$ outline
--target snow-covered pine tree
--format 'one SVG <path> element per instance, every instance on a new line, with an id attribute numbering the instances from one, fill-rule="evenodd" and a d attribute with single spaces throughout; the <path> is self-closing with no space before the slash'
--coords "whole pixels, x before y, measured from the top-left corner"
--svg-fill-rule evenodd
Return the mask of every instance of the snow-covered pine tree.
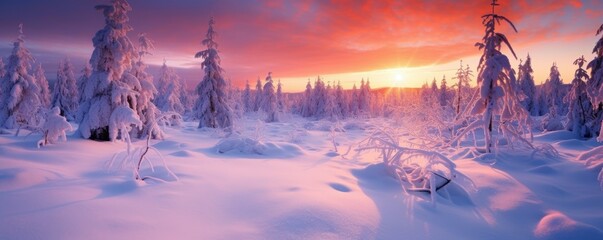
<path id="1" fill-rule="evenodd" d="M 180 96 L 181 96 L 181 100 L 184 110 L 184 117 L 188 119 L 194 118 L 193 117 L 193 110 L 196 98 L 196 95 L 193 90 L 190 90 L 187 85 L 187 81 L 186 80 L 182 80 L 181 82 L 182 86 Z"/>
<path id="2" fill-rule="evenodd" d="M 143 124 L 141 129 L 136 132 L 136 136 L 139 138 L 146 138 L 150 134 L 152 138 L 162 139 L 164 134 L 157 123 L 157 119 L 160 115 L 160 111 L 153 102 L 157 92 L 153 82 L 153 76 L 146 71 L 147 67 L 143 60 L 145 55 L 151 55 L 150 51 L 154 49 L 153 41 L 148 38 L 145 33 L 140 33 L 138 40 L 138 57 L 136 61 L 133 61 L 130 74 L 139 81 L 130 83 L 130 87 L 135 91 L 137 91 L 135 108 L 134 109 Z"/>
<path id="3" fill-rule="evenodd" d="M 231 108 L 233 117 L 235 118 L 239 118 L 243 116 L 244 112 L 244 105 L 242 101 L 241 102 L 242 91 L 237 87 L 232 87 L 231 83 L 232 82 L 228 81 L 229 88 L 228 89 L 228 104 Z"/>
<path id="4" fill-rule="evenodd" d="M 34 78 L 35 78 L 40 89 L 40 91 L 39 95 L 40 99 L 41 107 L 45 108 L 49 108 L 50 107 L 51 99 L 51 92 L 49 88 L 49 84 L 47 79 L 45 75 L 45 72 L 40 63 L 38 63 L 34 71 Z"/>
<path id="5" fill-rule="evenodd" d="M 4 63 L 4 61 L 2 57 L 0 57 L 0 79 L 3 79 L 5 77 L 6 73 L 6 67 Z M 0 93 L 0 97 L 1 95 L 3 93 Z"/>
<path id="6" fill-rule="evenodd" d="M 6 67 L 4 63 L 4 61 L 2 57 L 0 57 L 0 87 L 2 87 L 2 81 L 4 81 L 4 78 L 6 74 Z M 1 91 L 0 92 L 0 102 L 3 97 L 2 96 L 4 93 Z"/>
<path id="7" fill-rule="evenodd" d="M 352 88 L 349 103 L 349 115 L 356 117 L 359 113 L 359 92 L 357 88 L 355 82 Z"/>
<path id="8" fill-rule="evenodd" d="M 2 92 L 0 100 L 0 127 L 4 127 L 10 129 L 18 127 L 38 126 L 40 122 L 39 111 L 41 106 L 40 93 L 40 89 L 35 78 L 30 73 L 32 64 L 34 59 L 29 51 L 24 45 L 24 37 L 22 25 L 20 23 L 17 40 L 14 42 L 12 52 L 8 59 L 5 76 L 0 82 L 0 92 Z"/>
<path id="9" fill-rule="evenodd" d="M 325 89 L 325 97 L 324 112 L 323 117 L 331 121 L 336 121 L 340 119 L 340 110 L 337 105 L 335 101 L 334 91 L 330 83 L 330 81 Z"/>
<path id="10" fill-rule="evenodd" d="M 111 5 L 98 5 L 94 8 L 102 11 L 105 18 L 105 27 L 97 32 L 92 40 L 95 48 L 90 60 L 93 71 L 81 90 L 81 102 L 76 119 L 80 119 L 79 132 L 83 138 L 99 140 L 105 140 L 128 139 L 130 133 L 125 132 L 123 126 L 125 124 L 129 125 L 134 123 L 128 120 L 131 116 L 120 116 L 124 114 L 132 113 L 123 109 L 129 107 L 138 119 L 146 119 L 139 127 L 138 136 L 143 138 L 146 133 L 150 133 L 155 137 L 160 137 L 156 127 L 151 127 L 154 116 L 149 116 L 155 112 L 150 107 L 150 100 L 155 91 L 154 86 L 146 79 L 147 75 L 140 66 L 132 66 L 136 59 L 140 60 L 139 55 L 126 33 L 132 30 L 127 13 L 132 10 L 127 0 L 112 0 Z M 125 122 L 115 122 L 111 120 L 122 120 Z M 135 76 L 142 77 L 142 81 Z"/>
<path id="11" fill-rule="evenodd" d="M 262 99 L 263 94 L 261 93 L 263 92 L 262 88 L 262 84 L 260 79 L 258 76 L 256 83 L 254 95 L 253 111 L 255 112 L 259 111 L 263 100 Z"/>
<path id="12" fill-rule="evenodd" d="M 437 94 L 439 91 L 438 85 L 435 77 L 434 77 L 431 85 L 430 94 L 432 98 L 436 98 Z"/>
<path id="13" fill-rule="evenodd" d="M 271 72 L 269 72 L 265 80 L 266 82 L 263 87 L 262 98 L 261 110 L 266 114 L 265 122 L 275 122 L 279 121 L 277 105 L 277 100 L 276 96 L 273 82 Z"/>
<path id="14" fill-rule="evenodd" d="M 496 24 L 500 24 L 501 21 L 506 22 L 511 26 L 514 31 L 517 31 L 512 22 L 505 17 L 494 12 L 495 6 L 498 6 L 497 0 L 492 0 L 491 4 L 492 8 L 492 12 L 482 16 L 482 22 L 485 27 L 485 34 L 481 42 L 475 44 L 483 53 L 480 59 L 478 67 L 478 83 L 479 93 L 477 101 L 474 102 L 472 114 L 481 116 L 480 121 L 473 124 L 480 124 L 485 133 L 486 152 L 491 152 L 497 141 L 492 135 L 496 128 L 502 131 L 504 136 L 508 138 L 513 138 L 532 146 L 522 135 L 526 131 L 530 132 L 530 120 L 529 115 L 526 110 L 522 107 L 518 95 L 521 93 L 517 91 L 518 88 L 514 70 L 512 69 L 508 58 L 500 50 L 503 43 L 507 46 L 513 55 L 516 56 L 512 48 L 505 35 L 495 31 Z"/>
<path id="15" fill-rule="evenodd" d="M 77 83 L 78 95 L 78 103 L 81 103 L 83 100 L 83 96 L 84 95 L 80 94 L 86 83 L 90 77 L 92 73 L 92 68 L 89 62 L 86 62 L 83 69 L 81 71 L 81 75 L 77 80 L 76 85 Z M 81 120 L 76 118 L 77 123 L 78 122 L 82 121 Z"/>
<path id="16" fill-rule="evenodd" d="M 57 71 L 57 78 L 54 87 L 51 103 L 52 107 L 58 107 L 60 111 L 60 115 L 64 117 L 69 120 L 73 120 L 77 109 L 79 105 L 79 101 L 78 90 L 76 84 L 76 80 L 73 71 L 73 67 L 67 58 L 59 63 L 59 67 Z"/>
<path id="17" fill-rule="evenodd" d="M 201 43 L 208 48 L 197 53 L 194 57 L 203 59 L 202 66 L 205 74 L 201 82 L 197 85 L 196 90 L 198 97 L 196 101 L 194 111 L 196 115 L 200 120 L 198 128 L 208 127 L 211 128 L 227 128 L 232 126 L 232 112 L 227 102 L 226 87 L 226 81 L 222 75 L 223 70 L 220 65 L 220 59 L 217 49 L 218 45 L 214 40 L 216 33 L 214 29 L 215 20 L 211 17 L 206 37 Z"/>
<path id="18" fill-rule="evenodd" d="M 346 118 L 349 116 L 349 112 L 347 100 L 345 93 L 342 86 L 339 80 L 335 89 L 335 101 L 336 105 L 339 110 L 339 117 L 342 118 Z"/>
<path id="19" fill-rule="evenodd" d="M 245 112 L 249 112 L 253 111 L 253 108 L 252 95 L 250 87 L 249 80 L 247 80 L 246 83 L 245 88 L 241 97 L 242 98 L 241 101 L 243 102 L 244 110 Z"/>
<path id="20" fill-rule="evenodd" d="M 565 115 L 567 112 L 567 106 L 564 104 L 563 99 L 566 93 L 564 89 L 563 82 L 559 71 L 555 62 L 550 69 L 549 78 L 545 82 L 541 88 L 541 94 L 544 98 L 545 105 L 541 106 L 541 108 L 545 108 L 549 110 L 554 108 L 557 112 L 556 115 Z"/>
<path id="21" fill-rule="evenodd" d="M 284 112 L 284 97 L 282 91 L 282 85 L 280 80 L 279 78 L 277 85 L 276 96 L 277 102 L 277 106 L 278 112 Z"/>
<path id="22" fill-rule="evenodd" d="M 359 109 L 363 114 L 367 114 L 370 113 L 371 99 L 371 93 L 370 82 L 367 78 L 367 81 L 361 80 L 361 85 L 359 91 Z"/>
<path id="23" fill-rule="evenodd" d="M 588 63 L 587 68 L 591 70 L 591 79 L 587 83 L 588 88 L 589 92 L 589 96 L 596 107 L 595 112 L 595 119 L 593 123 L 593 127 L 598 131 L 599 135 L 598 140 L 603 142 L 603 33 L 603 24 L 596 30 L 596 35 L 601 35 L 601 37 L 594 46 L 593 51 L 596 55 L 592 61 Z"/>
<path id="24" fill-rule="evenodd" d="M 322 80 L 319 75 L 315 81 L 314 88 L 311 100 L 312 104 L 313 105 L 315 110 L 314 115 L 317 119 L 323 118 L 325 115 L 325 107 L 327 95 L 326 90 L 326 85 Z"/>
<path id="25" fill-rule="evenodd" d="M 569 106 L 567 117 L 568 121 L 565 126 L 566 130 L 572 131 L 578 138 L 588 138 L 596 136 L 592 124 L 595 119 L 593 109 L 593 105 L 588 97 L 586 80 L 587 82 L 589 78 L 588 73 L 582 68 L 586 61 L 583 56 L 574 61 L 574 65 L 578 65 L 578 69 L 575 72 L 575 74 L 571 89 L 564 99 Z"/>
<path id="26" fill-rule="evenodd" d="M 314 106 L 311 100 L 312 100 L 313 92 L 312 86 L 309 78 L 308 81 L 306 85 L 306 88 L 303 94 L 302 103 L 301 116 L 304 117 L 309 117 L 313 116 L 314 112 Z"/>
<path id="27" fill-rule="evenodd" d="M 444 75 L 442 80 L 441 81 L 439 93 L 439 103 L 441 107 L 443 107 L 448 106 L 449 102 L 449 94 L 446 79 L 445 75 Z"/>
<path id="28" fill-rule="evenodd" d="M 457 69 L 456 76 L 452 78 L 459 81 L 453 85 L 457 87 L 455 93 L 456 97 L 455 98 L 455 110 L 457 115 L 459 115 L 466 102 L 470 100 L 470 85 L 471 77 L 473 76 L 472 71 L 469 66 L 463 67 L 462 61 L 461 59 L 459 69 Z"/>
<path id="29" fill-rule="evenodd" d="M 182 83 L 179 76 L 176 74 L 172 68 L 167 66 L 166 62 L 165 60 L 159 72 L 159 76 L 156 81 L 157 91 L 158 92 L 157 97 L 153 100 L 158 109 L 163 112 L 172 112 L 180 114 L 184 114 L 184 107 L 182 101 Z"/>
<path id="30" fill-rule="evenodd" d="M 519 78 L 519 83 L 521 90 L 524 94 L 524 98 L 521 102 L 525 109 L 533 116 L 538 115 L 538 108 L 535 97 L 536 95 L 536 89 L 533 74 L 533 70 L 531 64 L 531 58 L 528 53 L 525 63 L 522 65 L 520 65 Z"/>

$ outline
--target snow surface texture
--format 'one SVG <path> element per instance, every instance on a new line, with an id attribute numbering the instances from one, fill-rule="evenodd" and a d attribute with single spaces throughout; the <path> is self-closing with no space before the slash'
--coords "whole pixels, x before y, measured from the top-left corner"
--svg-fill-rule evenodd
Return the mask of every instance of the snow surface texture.
<path id="1" fill-rule="evenodd" d="M 151 140 L 151 146 L 163 156 L 166 166 L 160 163 L 156 153 L 150 154 L 155 163 L 153 169 L 145 161 L 140 168 L 140 174 L 166 180 L 162 181 L 134 181 L 131 167 L 107 167 L 115 154 L 123 152 L 126 146 L 124 142 L 96 142 L 69 135 L 67 143 L 52 144 L 38 149 L 34 144 L 42 136 L 35 132 L 29 137 L 0 134 L 0 239 L 311 239 L 418 239 L 602 239 L 603 219 L 603 194 L 596 179 L 600 168 L 587 168 L 581 159 L 597 156 L 595 152 L 580 159 L 580 154 L 603 147 L 594 140 L 576 140 L 572 133 L 564 130 L 536 134 L 534 145 L 550 144 L 560 152 L 557 157 L 519 148 L 494 154 L 481 154 L 467 140 L 457 149 L 441 152 L 456 165 L 455 170 L 473 181 L 473 188 L 458 180 L 435 193 L 435 207 L 428 193 L 404 193 L 399 182 L 389 175 L 378 152 L 369 151 L 344 153 L 372 133 L 373 126 L 392 126 L 391 120 L 342 121 L 341 126 L 349 126 L 335 138 L 341 155 L 333 155 L 331 132 L 302 127 L 314 123 L 296 116 L 286 122 L 264 123 L 263 119 L 243 117 L 240 134 L 221 139 L 219 130 L 197 128 L 197 122 L 185 122 L 182 128 L 165 128 L 166 140 Z M 256 145 L 268 147 L 262 154 L 244 150 Z M 133 140 L 133 149 L 145 148 L 146 140 Z M 234 143 L 229 151 L 215 151 L 227 143 Z M 292 142 L 291 132 L 300 132 Z M 398 124 L 402 130 L 412 127 Z M 170 169 L 177 177 L 170 176 Z"/>

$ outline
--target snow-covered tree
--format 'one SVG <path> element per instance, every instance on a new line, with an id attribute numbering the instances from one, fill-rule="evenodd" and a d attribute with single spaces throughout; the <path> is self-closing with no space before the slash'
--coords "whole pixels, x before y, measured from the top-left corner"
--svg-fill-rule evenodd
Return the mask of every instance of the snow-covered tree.
<path id="1" fill-rule="evenodd" d="M 253 111 L 255 111 L 255 112 L 259 111 L 263 100 L 262 99 L 262 92 L 263 92 L 262 88 L 262 84 L 260 79 L 259 76 L 256 82 L 255 91 L 255 93 L 253 107 Z"/>
<path id="2" fill-rule="evenodd" d="M 455 108 L 457 116 L 460 113 L 462 108 L 470 98 L 470 85 L 471 77 L 473 76 L 472 71 L 469 66 L 463 67 L 462 61 L 460 61 L 460 66 L 457 70 L 456 75 L 453 79 L 457 79 L 459 81 L 453 86 L 456 86 Z"/>
<path id="3" fill-rule="evenodd" d="M 364 80 L 361 80 L 361 85 L 359 91 L 359 106 L 360 112 L 367 113 L 371 112 L 370 111 L 371 101 L 371 93 L 370 82 L 367 78 L 367 80 L 365 84 Z"/>
<path id="4" fill-rule="evenodd" d="M 494 12 L 494 8 L 499 5 L 496 0 L 492 0 L 491 4 L 492 8 L 492 13 L 487 14 L 482 17 L 485 28 L 485 34 L 481 42 L 475 43 L 483 53 L 480 59 L 478 67 L 478 82 L 479 94 L 476 100 L 473 104 L 473 114 L 480 116 L 480 120 L 469 125 L 481 125 L 485 133 L 486 151 L 491 152 L 497 140 L 493 138 L 493 134 L 497 128 L 502 131 L 505 137 L 510 138 L 508 142 L 515 142 L 512 140 L 517 140 L 532 145 L 521 135 L 525 131 L 529 131 L 530 118 L 527 112 L 521 105 L 518 95 L 521 94 L 518 90 L 517 82 L 515 78 L 515 73 L 511 66 L 508 58 L 500 51 L 503 42 L 515 57 L 515 54 L 505 35 L 495 31 L 496 24 L 500 24 L 501 21 L 507 22 L 516 32 L 516 29 L 512 22 L 505 17 Z"/>
<path id="5" fill-rule="evenodd" d="M 557 111 L 556 106 L 553 105 L 549 110 L 548 114 L 544 117 L 541 123 L 542 124 L 542 128 L 547 131 L 553 131 L 560 130 L 564 129 L 563 122 L 561 118 L 558 114 L 558 109 Z"/>
<path id="6" fill-rule="evenodd" d="M 346 118 L 349 114 L 348 104 L 347 101 L 345 93 L 342 86 L 339 80 L 335 89 L 335 95 L 334 93 L 335 99 L 335 103 L 338 110 L 339 108 L 339 117 L 342 118 Z"/>
<path id="7" fill-rule="evenodd" d="M 589 96 L 594 104 L 596 108 L 595 113 L 595 119 L 593 125 L 594 129 L 595 127 L 599 133 L 598 141 L 603 141 L 603 33 L 603 24 L 596 30 L 596 35 L 601 35 L 601 37 L 595 45 L 593 51 L 596 55 L 592 61 L 588 63 L 587 68 L 591 70 L 591 79 L 587 83 L 589 91 Z"/>
<path id="8" fill-rule="evenodd" d="M 438 92 L 439 92 L 439 90 L 436 78 L 434 76 L 431 86 L 430 94 L 432 95 L 433 99 L 434 98 L 436 97 Z"/>
<path id="9" fill-rule="evenodd" d="M 280 80 L 279 78 L 277 85 L 276 96 L 277 102 L 277 106 L 278 112 L 284 112 L 284 97 L 282 91 L 282 85 Z"/>
<path id="10" fill-rule="evenodd" d="M 150 101 L 155 91 L 154 86 L 149 81 L 148 75 L 144 71 L 144 66 L 139 64 L 141 57 L 127 35 L 131 29 L 127 13 L 132 10 L 127 0 L 112 0 L 112 5 L 99 5 L 95 8 L 102 11 L 105 18 L 105 27 L 97 32 L 92 40 L 95 48 L 90 60 L 90 64 L 93 70 L 89 78 L 83 84 L 80 94 L 82 95 L 80 107 L 77 114 L 76 119 L 80 119 L 79 132 L 83 138 L 102 140 L 112 140 L 129 138 L 128 134 L 115 128 L 122 127 L 122 123 L 112 123 L 110 117 L 126 112 L 118 109 L 129 108 L 136 114 L 138 119 L 143 119 L 139 131 L 134 133 L 141 137 L 148 133 L 156 137 L 160 137 L 156 127 L 151 124 L 154 120 L 154 107 Z M 119 115 L 114 119 L 122 119 Z"/>
<path id="11" fill-rule="evenodd" d="M 531 58 L 529 53 L 524 64 L 520 65 L 519 76 L 519 80 L 518 78 L 520 88 L 524 95 L 524 99 L 521 102 L 525 109 L 532 115 L 538 115 L 538 108 L 535 97 L 536 95 L 536 89 L 533 74 L 533 70 L 531 64 Z"/>
<path id="12" fill-rule="evenodd" d="M 586 80 L 587 82 L 589 78 L 588 73 L 582 68 L 586 61 L 583 56 L 574 61 L 574 64 L 578 66 L 578 68 L 575 72 L 575 74 L 571 89 L 565 98 L 565 100 L 569 106 L 567 117 L 568 121 L 565 127 L 567 130 L 571 131 L 578 137 L 583 138 L 587 138 L 595 136 L 595 130 L 592 125 L 595 118 L 593 110 L 593 105 L 588 97 Z"/>
<path id="13" fill-rule="evenodd" d="M 45 75 L 45 72 L 41 64 L 37 64 L 34 73 L 34 78 L 35 78 L 40 89 L 40 95 L 39 93 L 41 106 L 45 108 L 49 108 L 50 107 L 51 99 L 51 94 L 48 81 Z"/>
<path id="14" fill-rule="evenodd" d="M 6 67 L 4 63 L 4 61 L 2 57 L 0 57 L 0 79 L 3 79 L 5 77 L 6 73 Z M 0 95 L 2 94 L 1 92 Z"/>
<path id="15" fill-rule="evenodd" d="M 263 89 L 261 109 L 266 115 L 266 122 L 274 122 L 279 121 L 278 114 L 277 103 L 277 99 L 272 79 L 271 72 L 269 72 L 265 80 L 266 82 L 264 85 Z"/>
<path id="16" fill-rule="evenodd" d="M 557 66 L 554 62 L 550 69 L 549 77 L 542 86 L 540 96 L 544 96 L 544 104 L 546 105 L 541 105 L 541 110 L 545 108 L 549 110 L 554 108 L 557 112 L 556 115 L 565 115 L 567 112 L 567 108 L 564 104 L 563 99 L 565 95 L 565 92 L 562 79 L 559 71 Z"/>
<path id="17" fill-rule="evenodd" d="M 311 117 L 314 113 L 314 104 L 311 102 L 313 93 L 312 85 L 311 84 L 309 79 L 306 85 L 306 88 L 303 94 L 302 103 L 301 116 L 304 117 Z"/>
<path id="18" fill-rule="evenodd" d="M 449 102 L 449 94 L 446 79 L 445 74 L 442 79 L 441 82 L 439 93 L 439 102 L 441 107 L 448 106 Z"/>
<path id="19" fill-rule="evenodd" d="M 326 85 L 322 80 L 319 75 L 315 82 L 313 92 L 311 99 L 311 103 L 314 107 L 315 111 L 314 116 L 319 119 L 324 117 L 325 115 L 325 106 L 327 98 Z"/>
<path id="20" fill-rule="evenodd" d="M 69 120 L 73 120 L 77 109 L 79 101 L 78 90 L 76 84 L 76 80 L 73 72 L 73 68 L 71 64 L 67 58 L 59 63 L 59 67 L 57 71 L 57 78 L 55 83 L 53 92 L 51 106 L 60 108 L 60 114 L 65 117 Z"/>
<path id="21" fill-rule="evenodd" d="M 359 113 L 359 93 L 355 83 L 354 84 L 352 88 L 349 103 L 349 111 L 350 115 L 355 116 L 357 116 Z"/>
<path id="22" fill-rule="evenodd" d="M 241 97 L 242 98 L 241 101 L 243 102 L 244 110 L 245 112 L 249 112 L 253 111 L 252 93 L 250 87 L 249 80 L 247 80 L 246 83 L 245 88 Z"/>
<path id="23" fill-rule="evenodd" d="M 24 45 L 24 38 L 22 25 L 19 25 L 18 37 L 14 43 L 12 52 L 8 59 L 5 76 L 0 83 L 0 92 L 2 92 L 0 100 L 0 126 L 11 129 L 16 127 L 27 126 L 37 126 L 39 123 L 39 117 L 38 112 L 41 106 L 40 93 L 40 89 L 35 78 L 30 73 L 32 64 L 34 59 L 29 51 Z"/>
<path id="24" fill-rule="evenodd" d="M 184 116 L 188 118 L 192 118 L 193 116 L 193 110 L 196 98 L 196 94 L 191 90 L 187 87 L 187 81 L 183 80 L 180 82 L 182 83 L 181 94 L 181 100 L 184 110 Z"/>
<path id="25" fill-rule="evenodd" d="M 139 138 L 146 138 L 149 134 L 152 138 L 163 139 L 163 131 L 158 127 L 157 120 L 160 114 L 160 111 L 153 102 L 157 92 L 153 82 L 153 76 L 146 71 L 147 67 L 143 60 L 145 55 L 150 55 L 154 47 L 153 41 L 148 38 L 145 33 L 140 33 L 138 40 L 138 57 L 136 61 L 133 61 L 130 73 L 139 81 L 130 83 L 133 90 L 139 92 L 136 96 L 136 104 L 134 108 L 140 119 L 143 124 L 141 128 L 137 132 L 136 136 Z"/>
<path id="26" fill-rule="evenodd" d="M 330 83 L 330 81 L 325 89 L 325 95 L 324 112 L 322 116 L 322 117 L 327 119 L 331 121 L 336 121 L 340 119 L 340 114 L 341 116 L 340 110 L 337 105 L 335 100 L 334 91 Z"/>
<path id="27" fill-rule="evenodd" d="M 216 33 L 214 30 L 214 25 L 215 21 L 212 17 L 209 22 L 209 27 L 205 38 L 201 43 L 208 48 L 197 53 L 194 57 L 203 59 L 202 66 L 205 74 L 202 80 L 198 85 L 196 89 L 198 98 L 195 104 L 194 112 L 200 120 L 198 128 L 208 127 L 213 128 L 227 128 L 232 126 L 232 112 L 227 100 L 226 89 L 226 81 L 222 75 L 223 70 L 220 65 L 220 59 L 217 49 L 218 45 L 214 40 Z"/>
<path id="28" fill-rule="evenodd" d="M 180 77 L 176 74 L 172 68 L 168 67 L 165 61 L 160 69 L 159 76 L 156 81 L 156 87 L 158 92 L 157 97 L 153 100 L 158 109 L 164 112 L 174 112 L 180 114 L 184 114 L 184 107 L 182 103 L 182 94 L 183 92 Z"/>
<path id="29" fill-rule="evenodd" d="M 41 129 L 43 137 L 38 143 L 38 147 L 56 143 L 60 140 L 66 141 L 66 131 L 72 130 L 72 126 L 67 122 L 66 118 L 60 115 L 60 111 L 59 107 L 54 107 L 50 109 L 44 118 L 44 122 L 42 125 Z"/>
<path id="30" fill-rule="evenodd" d="M 81 75 L 77 80 L 76 85 L 77 83 L 78 95 L 78 103 L 81 103 L 83 100 L 83 95 L 81 94 L 79 94 L 82 90 L 84 87 L 86 82 L 87 82 L 91 75 L 93 70 L 89 62 L 86 62 L 86 63 L 81 71 Z M 80 119 L 76 119 L 77 122 L 79 122 L 82 120 Z"/>

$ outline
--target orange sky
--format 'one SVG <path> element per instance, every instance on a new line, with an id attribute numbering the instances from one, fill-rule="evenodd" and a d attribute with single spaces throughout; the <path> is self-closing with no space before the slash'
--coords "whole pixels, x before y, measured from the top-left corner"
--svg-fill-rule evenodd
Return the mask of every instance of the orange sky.
<path id="1" fill-rule="evenodd" d="M 346 89 L 363 77 L 370 78 L 373 88 L 391 85 L 407 87 L 418 87 L 424 82 L 446 75 L 449 82 L 461 59 L 475 69 L 480 51 L 472 45 L 480 40 L 484 31 L 480 16 L 491 11 L 487 1 L 458 1 L 442 0 L 420 1 L 380 0 L 373 1 L 269 0 L 225 0 L 197 1 L 129 0 L 134 10 L 129 17 L 134 30 L 130 35 L 134 41 L 137 33 L 144 32 L 156 42 L 156 51 L 146 60 L 152 64 L 162 64 L 164 57 L 193 86 L 201 80 L 200 60 L 193 58 L 194 53 L 202 49 L 200 43 L 205 33 L 210 15 L 215 17 L 223 68 L 230 79 L 238 85 L 243 85 L 246 80 L 254 81 L 258 77 L 264 78 L 267 72 L 272 71 L 274 78 L 282 80 L 287 91 L 301 91 L 307 80 L 321 74 L 328 81 L 341 81 Z M 556 60 L 566 83 L 570 81 L 575 69 L 570 63 L 582 54 L 589 60 L 592 56 L 591 51 L 596 41 L 595 30 L 601 23 L 603 4 L 600 0 L 586 1 L 521 0 L 515 1 L 501 0 L 497 12 L 511 19 L 517 26 L 519 33 L 512 33 L 507 26 L 499 29 L 508 36 L 520 59 L 529 53 L 533 60 L 536 82 L 546 79 L 552 62 Z M 52 74 L 60 58 L 69 57 L 78 66 L 89 58 L 92 51 L 91 37 L 103 24 L 102 15 L 93 9 L 93 5 L 108 2 L 100 0 L 88 1 L 63 0 L 55 1 L 33 0 L 4 0 L 0 9 L 0 41 L 8 43 L 0 47 L 0 54 L 6 58 L 10 50 L 10 43 L 15 37 L 17 23 L 24 22 L 28 48 Z M 513 60 L 515 66 L 520 62 Z"/>

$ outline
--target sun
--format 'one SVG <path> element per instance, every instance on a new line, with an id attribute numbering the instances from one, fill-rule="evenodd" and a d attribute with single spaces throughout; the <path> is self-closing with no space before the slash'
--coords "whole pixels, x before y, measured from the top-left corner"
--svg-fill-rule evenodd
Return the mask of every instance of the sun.
<path id="1" fill-rule="evenodd" d="M 401 86 L 404 79 L 404 75 L 401 71 L 397 71 L 399 72 L 394 73 L 393 85 L 396 86 Z"/>

